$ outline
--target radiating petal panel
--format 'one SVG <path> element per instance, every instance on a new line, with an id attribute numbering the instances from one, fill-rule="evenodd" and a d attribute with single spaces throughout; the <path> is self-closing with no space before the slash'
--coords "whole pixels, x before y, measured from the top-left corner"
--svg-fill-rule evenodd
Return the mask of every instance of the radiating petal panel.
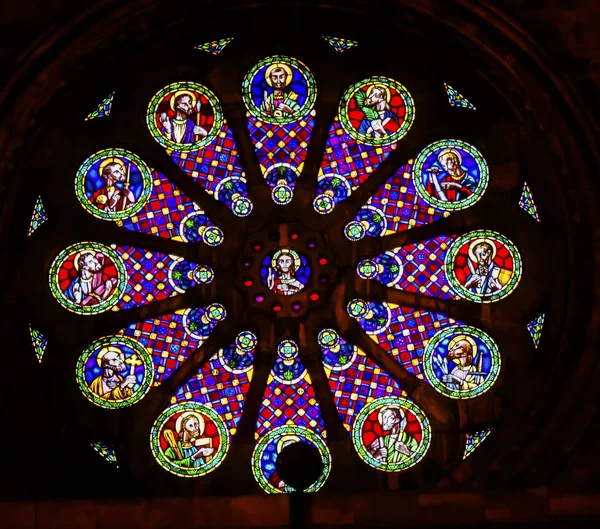
<path id="1" fill-rule="evenodd" d="M 29 329 L 33 347 L 38 361 L 41 365 L 44 353 L 48 343 L 47 339 L 42 333 L 35 329 L 29 323 Z"/>
<path id="2" fill-rule="evenodd" d="M 152 170 L 135 153 L 122 149 L 114 148 L 101 150 L 86 159 L 80 167 L 76 175 L 75 186 L 77 197 L 84 209 L 95 217 L 114 222 L 131 231 L 136 231 L 184 242 L 203 242 L 213 247 L 223 241 L 223 232 L 212 223 L 199 207 L 162 174 Z"/>
<path id="3" fill-rule="evenodd" d="M 465 448 L 464 452 L 463 459 L 465 459 L 473 453 L 480 445 L 484 440 L 486 440 L 492 431 L 492 428 L 491 428 L 477 432 L 465 434 Z"/>
<path id="4" fill-rule="evenodd" d="M 62 306 L 75 313 L 88 315 L 101 313 L 110 309 L 114 311 L 128 309 L 177 295 L 196 285 L 212 281 L 214 274 L 209 267 L 187 261 L 180 257 L 129 246 L 106 245 L 95 242 L 80 242 L 72 245 L 61 251 L 52 263 L 49 274 L 50 288 L 55 298 Z"/>
<path id="5" fill-rule="evenodd" d="M 529 323 L 527 324 L 527 328 L 530 334 L 536 349 L 538 348 L 542 333 L 545 318 L 545 314 L 541 313 Z"/>
<path id="6" fill-rule="evenodd" d="M 460 236 L 440 236 L 417 243 L 393 249 L 372 259 L 362 260 L 357 267 L 357 274 L 364 279 L 375 279 L 388 286 L 405 291 L 443 299 L 464 299 L 479 303 L 495 302 L 511 294 L 519 283 L 522 273 L 522 264 L 520 255 L 515 245 L 507 238 L 499 233 L 486 230 L 476 230 Z"/>
<path id="7" fill-rule="evenodd" d="M 216 302 L 207 306 L 184 309 L 158 317 L 131 324 L 115 334 L 96 340 L 85 349 L 79 359 L 76 370 L 78 384 L 85 397 L 95 405 L 106 408 L 119 408 L 129 406 L 142 399 L 152 385 L 158 386 L 172 374 L 210 335 L 218 323 L 224 320 L 226 313 L 224 307 Z"/>
<path id="8" fill-rule="evenodd" d="M 98 442 L 96 443 L 91 443 L 91 447 L 105 460 L 109 463 L 115 465 L 117 469 L 119 467 L 115 451 L 113 447 L 105 443 Z"/>
<path id="9" fill-rule="evenodd" d="M 160 465 L 169 472 L 182 477 L 195 477 L 204 475 L 216 469 L 224 460 L 241 416 L 253 374 L 254 356 L 257 339 L 251 332 L 243 331 L 236 338 L 235 343 L 221 350 L 199 369 L 196 374 L 180 387 L 172 398 L 169 406 L 162 412 L 153 425 L 150 438 L 153 455 Z"/>
<path id="10" fill-rule="evenodd" d="M 500 371 L 501 361 L 498 347 L 492 338 L 481 330 L 450 318 L 442 313 L 416 310 L 410 307 L 404 307 L 389 303 L 354 299 L 348 305 L 348 313 L 357 320 L 363 329 L 409 373 L 425 380 L 443 395 L 458 399 L 473 398 L 485 392 L 495 383 Z"/>
<path id="11" fill-rule="evenodd" d="M 434 222 L 456 211 L 471 207 L 482 197 L 488 185 L 489 173 L 487 163 L 479 151 L 471 145 L 460 140 L 447 139 L 434 142 L 420 152 L 413 163 L 401 166 L 398 170 L 367 202 L 345 228 L 346 237 L 355 242 L 365 236 L 384 236 Z"/>
<path id="12" fill-rule="evenodd" d="M 316 83 L 308 67 L 298 60 L 291 57 L 277 55 L 268 57 L 258 62 L 247 74 L 242 85 L 243 98 L 247 111 L 248 121 L 247 125 L 263 175 L 270 188 L 273 201 L 280 205 L 286 205 L 292 200 L 296 180 L 302 171 L 314 124 L 314 105 L 316 97 Z"/>
<path id="13" fill-rule="evenodd" d="M 358 42 L 349 39 L 333 37 L 329 36 L 323 36 L 323 40 L 324 39 L 338 52 L 343 52 L 347 50 L 357 46 Z"/>
<path id="14" fill-rule="evenodd" d="M 385 77 L 371 77 L 357 83 L 347 90 L 340 103 L 339 111 L 330 129 L 325 154 L 319 171 L 317 195 L 313 203 L 315 210 L 323 214 L 330 213 L 338 203 L 344 200 L 368 178 L 389 155 L 395 147 L 397 142 L 409 131 L 414 119 L 414 104 L 411 96 L 404 86 L 392 79 Z"/>
<path id="15" fill-rule="evenodd" d="M 519 202 L 519 206 L 525 211 L 531 215 L 537 222 L 541 222 L 540 218 L 537 211 L 537 207 L 534 201 L 532 193 L 527 183 L 525 182 Z"/>
<path id="16" fill-rule="evenodd" d="M 233 37 L 229 38 L 226 38 L 206 43 L 202 44 L 203 45 L 196 46 L 196 49 L 210 53 L 216 56 L 220 54 L 220 53 L 233 39 Z"/>
<path id="17" fill-rule="evenodd" d="M 40 196 L 36 201 L 30 222 L 28 236 L 31 236 L 42 224 L 48 220 L 48 217 Z"/>
<path id="18" fill-rule="evenodd" d="M 220 103 L 214 93 L 202 85 L 192 82 L 178 82 L 169 85 L 159 91 L 152 99 L 147 112 L 147 124 L 154 139 L 167 150 L 173 161 L 189 176 L 200 184 L 210 194 L 216 199 L 224 203 L 238 216 L 248 216 L 252 209 L 252 204 L 247 196 L 245 174 L 241 166 L 236 143 L 232 132 L 223 116 Z"/>
<path id="19" fill-rule="evenodd" d="M 444 83 L 444 86 L 450 105 L 461 108 L 465 108 L 469 109 L 476 110 L 476 107 L 461 94 L 455 89 L 448 85 L 449 84 Z"/>
<path id="20" fill-rule="evenodd" d="M 318 339 L 323 352 L 323 364 L 335 405 L 346 429 L 350 432 L 356 451 L 365 462 L 376 469 L 384 471 L 401 471 L 418 463 L 424 456 L 430 444 L 431 434 L 429 423 L 425 415 L 394 379 L 368 358 L 363 351 L 349 344 L 332 329 L 326 329 L 320 332 Z"/>
<path id="21" fill-rule="evenodd" d="M 115 92 L 112 92 L 85 118 L 86 121 L 97 118 L 109 116 L 112 108 L 112 105 Z"/>
<path id="22" fill-rule="evenodd" d="M 280 478 L 276 470 L 276 462 L 278 455 L 284 447 L 290 444 L 300 442 L 313 445 L 320 453 L 324 464 L 323 473 L 305 492 L 315 492 L 323 485 L 329 474 L 331 463 L 331 457 L 324 439 L 326 435 L 324 424 L 309 374 L 298 357 L 298 345 L 289 339 L 279 343 L 274 367 L 270 373 L 259 414 L 255 436 L 256 442 L 252 460 L 253 474 L 260 486 L 268 493 L 276 493 L 289 492 L 293 490 Z"/>

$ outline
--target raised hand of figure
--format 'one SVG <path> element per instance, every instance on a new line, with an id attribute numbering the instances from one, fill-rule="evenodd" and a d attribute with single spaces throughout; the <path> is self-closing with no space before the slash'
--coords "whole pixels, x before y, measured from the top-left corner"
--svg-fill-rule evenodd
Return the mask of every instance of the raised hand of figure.
<path id="1" fill-rule="evenodd" d="M 439 185 L 441 185 L 441 187 L 447 190 L 453 188 L 459 189 L 461 188 L 460 184 L 453 182 L 443 182 Z"/>
<path id="2" fill-rule="evenodd" d="M 206 457 L 211 455 L 214 451 L 214 449 L 209 447 L 204 447 L 206 448 L 201 448 L 194 454 L 193 458 L 196 459 L 200 457 Z"/>
<path id="3" fill-rule="evenodd" d="M 171 134 L 171 124 L 166 113 L 162 112 L 164 113 L 160 113 L 159 120 L 165 130 L 166 134 Z"/>
<path id="4" fill-rule="evenodd" d="M 386 132 L 383 126 L 381 119 L 376 119 L 371 122 L 371 126 L 374 132 L 381 135 L 386 135 Z"/>
<path id="5" fill-rule="evenodd" d="M 274 284 L 274 280 L 275 280 L 272 268 L 269 268 L 268 270 L 267 281 L 267 285 L 269 289 L 273 290 Z"/>
<path id="6" fill-rule="evenodd" d="M 125 379 L 121 385 L 123 389 L 127 387 L 132 387 L 136 384 L 137 380 L 135 375 L 128 375 Z"/>
<path id="7" fill-rule="evenodd" d="M 379 450 L 380 458 L 385 460 L 386 458 L 387 460 L 388 452 L 388 451 L 386 447 L 381 447 Z"/>
<path id="8" fill-rule="evenodd" d="M 200 136 L 205 137 L 209 134 L 207 132 L 203 127 L 199 126 L 194 126 L 193 133 Z"/>
<path id="9" fill-rule="evenodd" d="M 398 452 L 407 456 L 411 456 L 411 453 L 407 446 L 403 443 L 399 441 L 395 443 L 395 450 Z"/>
<path id="10" fill-rule="evenodd" d="M 290 114 L 293 114 L 293 109 L 289 106 L 283 103 L 280 103 L 277 109 Z"/>

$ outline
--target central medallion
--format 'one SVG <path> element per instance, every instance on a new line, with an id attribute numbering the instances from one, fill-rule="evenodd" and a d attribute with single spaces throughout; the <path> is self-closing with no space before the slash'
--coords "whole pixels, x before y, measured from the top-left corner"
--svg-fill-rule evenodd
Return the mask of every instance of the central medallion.
<path id="1" fill-rule="evenodd" d="M 262 263 L 261 272 L 263 283 L 274 293 L 287 296 L 296 294 L 305 288 L 310 276 L 310 267 L 305 257 L 294 250 L 289 248 L 282 248 L 266 256 Z"/>

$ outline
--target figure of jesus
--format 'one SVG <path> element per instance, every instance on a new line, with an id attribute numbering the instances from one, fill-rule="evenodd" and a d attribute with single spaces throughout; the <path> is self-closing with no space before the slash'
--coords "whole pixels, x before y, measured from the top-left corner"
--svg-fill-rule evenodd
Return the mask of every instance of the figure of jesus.
<path id="1" fill-rule="evenodd" d="M 176 427 L 177 439 L 171 430 L 165 430 L 163 435 L 169 446 L 165 452 L 165 457 L 181 468 L 190 468 L 199 467 L 206 463 L 206 458 L 210 457 L 214 452 L 211 439 L 202 437 L 205 429 L 205 423 L 200 413 L 193 412 L 185 412 L 176 420 Z"/>
<path id="2" fill-rule="evenodd" d="M 277 257 L 275 261 L 275 276 L 271 267 L 268 268 L 267 285 L 274 293 L 285 295 L 291 295 L 296 293 L 303 289 L 304 285 L 299 281 L 295 277 L 296 270 L 293 256 L 289 253 L 285 252 L 281 252 Z"/>
<path id="3" fill-rule="evenodd" d="M 128 174 L 126 174 L 122 163 L 114 161 L 105 165 L 101 171 L 101 176 L 105 183 L 103 187 L 95 191 L 91 198 L 91 202 L 100 209 L 106 212 L 119 212 L 125 210 L 136 202 L 135 196 L 129 188 Z M 130 172 L 128 167 L 127 173 Z"/>
<path id="4" fill-rule="evenodd" d="M 455 389 L 465 391 L 477 388 L 484 380 L 484 373 L 475 365 L 473 347 L 469 340 L 463 338 L 455 342 L 448 353 L 446 358 L 455 364 L 453 368 L 449 373 L 442 376 L 442 381 L 451 389 Z"/>
<path id="5" fill-rule="evenodd" d="M 387 96 L 388 93 L 385 87 L 381 85 L 374 85 L 370 90 L 370 94 L 361 90 L 357 91 L 354 96 L 358 106 L 365 115 L 359 126 L 358 133 L 375 138 L 378 138 L 389 134 L 385 127 L 390 122 L 397 123 L 396 117 L 391 110 Z"/>
<path id="6" fill-rule="evenodd" d="M 418 444 L 416 440 L 405 432 L 406 424 L 406 419 L 405 414 L 401 408 L 396 406 L 388 406 L 381 409 L 378 415 L 378 419 L 384 434 L 375 439 L 368 448 L 368 452 L 377 460 L 382 463 L 395 465 L 402 462 L 411 456 L 418 449 Z"/>
<path id="7" fill-rule="evenodd" d="M 106 257 L 100 252 L 96 253 L 89 251 L 84 251 L 79 253 L 75 256 L 74 263 L 75 269 L 78 273 L 77 277 L 71 281 L 64 293 L 66 298 L 83 307 L 94 306 L 99 304 L 106 300 L 113 292 L 117 284 L 117 278 L 113 278 L 103 279 L 103 270 Z"/>
<path id="8" fill-rule="evenodd" d="M 137 359 L 137 355 L 134 355 L 132 369 L 130 373 L 125 376 L 119 374 L 126 371 L 126 366 L 123 353 L 117 347 L 109 346 L 98 354 L 98 362 L 102 370 L 102 374 L 95 378 L 89 386 L 90 391 L 106 401 L 119 401 L 127 399 L 133 395 L 133 388 L 137 381 L 136 377 L 133 373 L 136 364 L 142 362 Z"/>
<path id="9" fill-rule="evenodd" d="M 289 68 L 282 65 L 274 65 L 267 70 L 266 75 L 267 81 L 272 89 L 270 93 L 264 91 L 260 110 L 266 114 L 276 117 L 283 117 L 285 114 L 292 115 L 301 108 L 297 102 L 299 96 L 286 86 L 292 81 Z"/>
<path id="10" fill-rule="evenodd" d="M 175 116 L 171 118 L 164 112 L 159 116 L 159 120 L 162 126 L 162 134 L 175 143 L 184 144 L 191 144 L 196 142 L 202 137 L 206 137 L 209 133 L 199 124 L 199 121 L 195 124 L 191 117 L 195 110 L 198 120 L 200 119 L 200 100 L 195 104 L 193 96 L 190 92 L 183 92 L 174 96 L 174 100 L 172 107 L 175 112 Z"/>
<path id="11" fill-rule="evenodd" d="M 457 202 L 465 199 L 472 195 L 476 190 L 478 186 L 478 182 L 461 166 L 462 158 L 460 154 L 456 149 L 450 148 L 446 148 L 441 151 L 438 156 L 438 161 L 443 169 L 443 171 L 436 167 L 431 167 L 425 170 L 428 174 L 427 191 L 431 196 L 445 202 Z"/>

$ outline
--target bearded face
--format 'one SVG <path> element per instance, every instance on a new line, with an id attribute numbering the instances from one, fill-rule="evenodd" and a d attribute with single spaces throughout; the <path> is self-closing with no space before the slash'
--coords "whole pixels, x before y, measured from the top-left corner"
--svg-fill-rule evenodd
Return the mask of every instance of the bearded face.
<path id="1" fill-rule="evenodd" d="M 277 257 L 277 264 L 280 272 L 286 274 L 290 273 L 291 270 L 293 274 L 292 264 L 293 266 L 293 261 L 291 256 L 284 254 Z"/>
<path id="2" fill-rule="evenodd" d="M 125 182 L 125 173 L 122 166 L 117 163 L 111 163 L 104 168 L 103 175 L 106 180 L 111 179 L 117 182 Z"/>
<path id="3" fill-rule="evenodd" d="M 80 267 L 82 270 L 86 270 L 92 272 L 97 272 L 101 271 L 102 266 L 98 260 L 94 255 L 90 254 L 86 254 L 83 258 L 83 263 L 81 263 Z"/>
<path id="4" fill-rule="evenodd" d="M 456 342 L 448 354 L 448 359 L 458 359 L 463 367 L 464 366 L 471 365 L 473 360 L 472 353 L 472 346 L 468 341 L 464 340 L 460 340 Z"/>
<path id="5" fill-rule="evenodd" d="M 382 428 L 384 431 L 388 431 L 392 430 L 395 425 L 400 423 L 400 418 L 395 411 L 390 409 L 386 409 L 382 414 Z"/>
<path id="6" fill-rule="evenodd" d="M 286 70 L 277 68 L 273 70 L 270 75 L 271 84 L 274 88 L 278 90 L 282 90 L 286 87 L 287 75 Z"/>
<path id="7" fill-rule="evenodd" d="M 176 110 L 188 116 L 192 114 L 193 110 L 192 98 L 188 95 L 181 95 L 177 100 L 175 106 Z"/>
<path id="8" fill-rule="evenodd" d="M 487 243 L 481 243 L 474 249 L 474 253 L 477 259 L 478 265 L 487 267 L 491 263 L 492 251 L 492 247 Z"/>
<path id="9" fill-rule="evenodd" d="M 120 372 L 125 370 L 125 365 L 123 361 L 119 355 L 112 356 L 107 358 L 108 355 L 103 358 L 103 367 L 116 373 Z"/>
<path id="10" fill-rule="evenodd" d="M 183 424 L 183 428 L 184 432 L 187 432 L 188 436 L 193 439 L 197 439 L 200 435 L 199 420 L 195 417 L 189 417 Z"/>
<path id="11" fill-rule="evenodd" d="M 460 173 L 460 165 L 458 157 L 453 153 L 449 153 L 442 157 L 440 162 L 443 168 L 451 175 L 456 175 Z"/>
<path id="12" fill-rule="evenodd" d="M 385 91 L 378 88 L 374 88 L 371 93 L 371 94 L 366 100 L 365 104 L 368 106 L 374 106 L 380 103 L 385 100 Z"/>

